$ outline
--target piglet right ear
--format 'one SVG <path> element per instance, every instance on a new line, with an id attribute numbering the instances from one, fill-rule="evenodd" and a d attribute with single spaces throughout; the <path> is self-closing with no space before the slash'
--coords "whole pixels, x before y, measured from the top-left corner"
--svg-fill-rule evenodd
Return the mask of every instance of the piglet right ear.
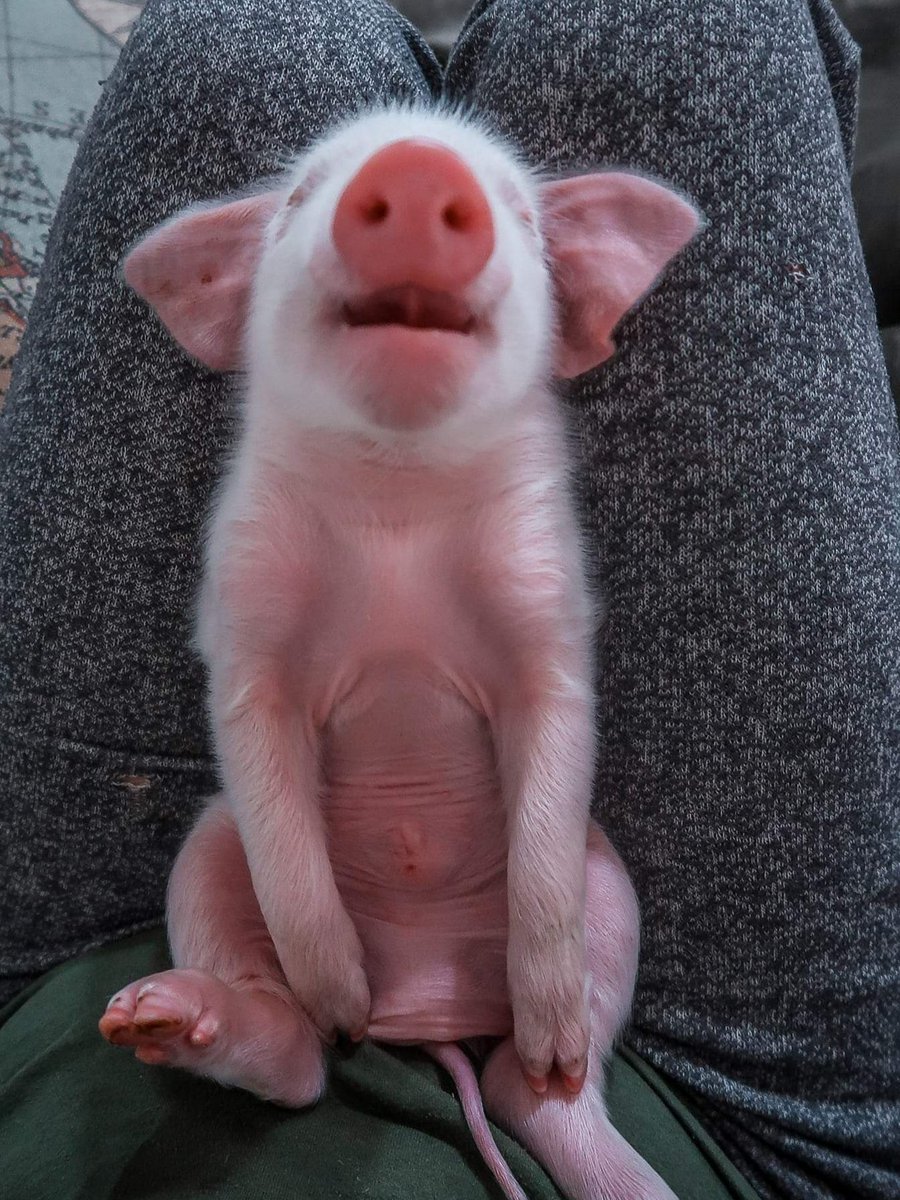
<path id="1" fill-rule="evenodd" d="M 269 192 L 212 208 L 189 210 L 151 231 L 125 258 L 124 275 L 128 284 L 155 309 L 166 328 L 189 354 L 214 370 L 227 371 L 239 367 L 252 281 L 262 252 L 265 227 L 284 199 L 279 193 Z"/>
<path id="2" fill-rule="evenodd" d="M 541 185 L 542 227 L 546 242 L 560 316 L 556 363 L 557 375 L 570 379 L 608 359 L 616 350 L 611 334 L 619 319 L 649 291 L 671 258 L 688 243 L 702 225 L 702 216 L 688 201 L 664 186 L 634 173 L 611 171 L 550 181 Z"/>

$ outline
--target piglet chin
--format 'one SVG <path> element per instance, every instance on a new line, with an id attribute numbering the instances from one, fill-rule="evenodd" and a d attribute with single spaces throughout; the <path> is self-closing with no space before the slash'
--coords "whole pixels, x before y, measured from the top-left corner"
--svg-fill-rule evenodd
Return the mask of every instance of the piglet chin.
<path id="1" fill-rule="evenodd" d="M 352 362 L 357 381 L 357 393 L 366 416 L 376 424 L 387 429 L 414 431 L 432 427 L 455 411 L 465 393 L 467 381 L 477 362 L 476 338 L 471 334 L 432 328 L 418 328 L 401 324 L 347 327 L 342 331 L 346 360 Z"/>

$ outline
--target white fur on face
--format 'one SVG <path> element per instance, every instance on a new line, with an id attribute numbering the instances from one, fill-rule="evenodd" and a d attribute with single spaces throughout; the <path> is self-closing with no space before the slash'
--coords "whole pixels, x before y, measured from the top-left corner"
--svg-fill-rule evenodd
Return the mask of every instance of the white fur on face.
<path id="1" fill-rule="evenodd" d="M 291 167 L 284 186 L 285 204 L 272 222 L 255 281 L 248 336 L 249 374 L 254 392 L 272 397 L 286 416 L 302 427 L 361 434 L 388 448 L 415 441 L 418 449 L 432 457 L 464 456 L 487 446 L 509 429 L 509 415 L 536 384 L 546 384 L 550 371 L 551 312 L 550 283 L 538 227 L 535 180 L 512 152 L 474 124 L 453 113 L 397 106 L 350 121 L 305 152 Z M 331 233 L 334 212 L 346 186 L 371 155 L 390 143 L 414 137 L 442 143 L 462 158 L 477 179 L 487 199 L 494 225 L 495 248 L 483 272 L 461 295 L 484 323 L 473 335 L 479 343 L 470 368 L 459 378 L 445 377 L 440 382 L 450 399 L 445 417 L 427 429 L 411 432 L 386 429 L 371 420 L 360 398 L 370 384 L 340 340 L 339 313 L 346 298 L 360 294 L 358 282 L 351 278 L 333 243 Z"/>

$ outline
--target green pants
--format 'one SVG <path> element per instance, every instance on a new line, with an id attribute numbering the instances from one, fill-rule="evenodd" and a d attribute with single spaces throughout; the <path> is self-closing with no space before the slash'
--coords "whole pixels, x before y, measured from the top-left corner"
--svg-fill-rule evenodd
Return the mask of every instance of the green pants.
<path id="1" fill-rule="evenodd" d="M 14 1200 L 246 1200 L 484 1200 L 501 1194 L 474 1147 L 450 1080 L 422 1052 L 367 1044 L 331 1055 L 327 1095 L 315 1107 L 302 1111 L 287 1110 L 176 1070 L 141 1065 L 128 1050 L 106 1045 L 96 1027 L 109 997 L 130 980 L 170 966 L 163 931 L 140 934 L 60 966 L 30 986 L 0 1012 L 0 1196 Z M 683 1100 L 642 1060 L 625 1048 L 614 1056 L 609 1073 L 608 1098 L 613 1122 L 683 1200 L 757 1200 L 756 1195 L 706 1134 Z M 558 1200 L 559 1193 L 541 1167 L 511 1138 L 494 1126 L 497 1143 L 528 1195 L 536 1200 Z"/>

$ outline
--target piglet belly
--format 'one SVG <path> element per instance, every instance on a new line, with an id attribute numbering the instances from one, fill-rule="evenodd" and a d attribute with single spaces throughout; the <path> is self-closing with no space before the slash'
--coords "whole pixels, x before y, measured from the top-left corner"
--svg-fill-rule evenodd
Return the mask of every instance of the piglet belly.
<path id="1" fill-rule="evenodd" d="M 475 924 L 468 930 L 450 929 L 428 929 L 397 925 L 358 911 L 351 913 L 363 944 L 372 1002 L 368 1032 L 374 1039 L 391 1042 L 452 1041 L 483 1035 L 504 1035 L 512 1030 L 512 1016 L 506 989 L 506 929 Z"/>
<path id="2" fill-rule="evenodd" d="M 512 1026 L 506 983 L 507 908 L 506 887 L 507 832 L 487 723 L 452 689 L 416 664 L 384 664 L 365 673 L 325 730 L 323 763 L 330 852 L 337 885 L 363 945 L 372 1001 L 369 1035 L 387 1041 L 453 1040 L 469 1036 L 507 1033 Z"/>

